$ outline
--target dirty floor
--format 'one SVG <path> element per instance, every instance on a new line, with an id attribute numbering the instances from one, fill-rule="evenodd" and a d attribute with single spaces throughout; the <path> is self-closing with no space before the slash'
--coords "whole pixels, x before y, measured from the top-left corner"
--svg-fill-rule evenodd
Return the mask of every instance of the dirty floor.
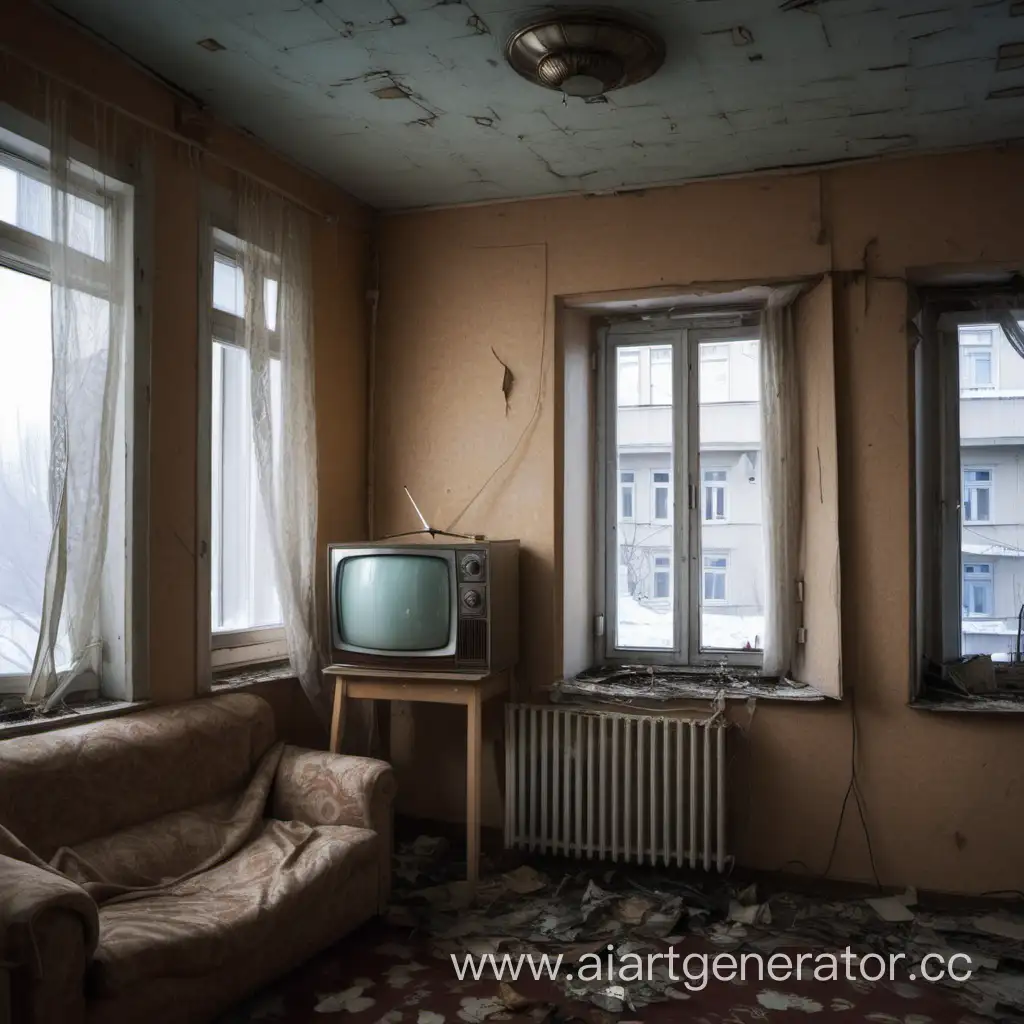
<path id="1" fill-rule="evenodd" d="M 715 1024 L 853 1021 L 880 1024 L 986 1024 L 1024 1020 L 1024 903 L 1018 900 L 952 911 L 921 907 L 913 890 L 876 900 L 773 889 L 769 892 L 699 874 L 550 860 L 495 864 L 475 892 L 458 880 L 462 865 L 443 839 L 423 837 L 398 849 L 394 901 L 388 916 L 361 929 L 223 1017 L 218 1024 L 302 1024 L 334 1021 L 349 1024 L 478 1024 L 511 1020 L 521 1024 L 668 1024 L 681 1021 Z M 489 955 L 530 956 L 543 976 L 539 955 L 563 956 L 558 979 L 535 978 L 526 962 L 517 979 L 500 982 L 486 965 L 478 978 L 458 977 L 452 961 Z M 931 953 L 930 974 L 958 953 L 957 972 L 972 971 L 970 981 L 929 983 L 921 979 L 921 959 Z M 724 953 L 745 961 L 746 980 L 716 980 L 709 964 Z M 880 969 L 896 953 L 904 954 L 892 978 L 869 981 Z M 803 978 L 784 977 L 802 952 L 808 955 Z M 822 954 L 841 954 L 849 947 L 849 960 L 819 959 Z M 728 974 L 730 962 L 719 960 L 720 972 Z"/>

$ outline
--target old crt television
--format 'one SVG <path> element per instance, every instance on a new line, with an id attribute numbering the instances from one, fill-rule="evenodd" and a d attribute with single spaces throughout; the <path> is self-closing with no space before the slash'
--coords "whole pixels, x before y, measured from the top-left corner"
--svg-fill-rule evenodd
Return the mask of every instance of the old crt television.
<path id="1" fill-rule="evenodd" d="M 413 670 L 477 673 L 495 672 L 511 667 L 518 659 L 518 540 L 442 544 L 437 542 L 336 544 L 329 546 L 328 563 L 333 660 L 340 665 Z"/>

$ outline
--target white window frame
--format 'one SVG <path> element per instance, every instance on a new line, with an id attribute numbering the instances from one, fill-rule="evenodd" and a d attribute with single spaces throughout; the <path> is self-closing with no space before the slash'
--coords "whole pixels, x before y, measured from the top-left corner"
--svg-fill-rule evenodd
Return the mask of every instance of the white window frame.
<path id="1" fill-rule="evenodd" d="M 725 524 L 729 522 L 729 506 L 728 467 L 720 466 L 706 466 L 701 469 L 700 510 L 703 524 Z M 714 516 L 709 518 L 705 515 L 707 508 L 709 491 L 722 491 L 722 517 Z M 724 479 L 718 480 L 708 480 L 708 473 L 725 473 Z"/>
<path id="2" fill-rule="evenodd" d="M 949 664 L 962 656 L 963 563 L 963 526 L 977 523 L 963 519 L 964 469 L 990 470 L 990 520 L 981 521 L 980 526 L 995 521 L 995 475 L 992 465 L 963 466 L 960 439 L 960 359 L 959 327 L 991 327 L 992 314 L 956 306 L 956 299 L 943 297 L 924 303 L 921 319 L 921 338 L 915 353 L 915 450 L 917 468 L 916 553 L 917 653 L 919 663 Z M 1024 309 L 1016 308 L 1011 312 L 1018 321 L 1024 321 Z M 914 678 L 911 697 L 920 691 L 920 678 Z M 966 562 L 978 561 L 981 556 L 970 556 Z"/>
<path id="3" fill-rule="evenodd" d="M 126 208 L 118 218 L 124 233 L 115 243 L 130 250 L 130 257 L 122 261 L 130 270 L 122 281 L 110 280 L 106 262 L 73 249 L 67 257 L 77 290 L 105 295 L 111 285 L 116 298 L 134 311 L 123 356 L 121 392 L 124 422 L 124 497 L 119 509 L 124 518 L 124 568 L 109 561 L 104 564 L 101 597 L 101 624 L 109 622 L 110 635 L 104 631 L 104 646 L 119 646 L 118 657 L 104 657 L 104 673 L 98 684 L 91 675 L 73 683 L 65 693 L 136 702 L 148 698 L 149 662 L 148 560 L 150 329 L 149 271 L 152 256 L 150 224 L 132 182 L 140 176 L 136 167 L 125 165 L 112 168 L 113 174 L 99 173 L 97 153 L 72 140 L 69 182 L 75 194 L 95 202 L 123 204 Z M 0 102 L 0 165 L 49 185 L 47 127 Z M 53 246 L 49 240 L 17 226 L 0 221 L 0 266 L 49 282 Z M 26 673 L 1 673 L 0 696 L 25 693 L 31 678 Z"/>
<path id="4" fill-rule="evenodd" d="M 652 524 L 666 524 L 671 523 L 673 517 L 672 488 L 672 469 L 657 468 L 650 471 L 651 519 Z M 662 517 L 657 516 L 657 499 L 659 490 L 664 490 L 666 494 L 666 515 Z M 659 474 L 666 475 L 668 479 L 663 481 L 655 480 Z"/>
<path id="5" fill-rule="evenodd" d="M 604 657 L 609 664 L 669 664 L 697 668 L 725 664 L 759 669 L 763 660 L 762 651 L 709 649 L 699 647 L 702 575 L 700 558 L 702 522 L 700 504 L 698 365 L 701 344 L 760 339 L 760 313 L 746 311 L 737 314 L 741 326 L 713 327 L 696 317 L 686 325 L 662 331 L 645 322 L 620 323 L 599 332 L 600 355 L 598 359 L 597 492 L 599 498 L 597 554 L 604 567 L 595 598 L 596 611 L 603 624 Z M 672 458 L 671 478 L 674 514 L 672 522 L 672 555 L 673 647 L 660 650 L 616 647 L 616 609 L 619 554 L 616 530 L 618 506 L 617 411 L 618 349 L 642 346 L 659 347 L 670 343 L 673 347 Z"/>
<path id="6" fill-rule="evenodd" d="M 730 563 L 729 552 L 711 549 L 702 551 L 701 584 L 701 599 L 704 606 L 723 606 L 728 604 L 729 585 L 728 580 Z M 723 596 L 719 598 L 707 598 L 706 593 L 706 578 L 709 573 L 722 577 L 723 585 Z M 706 563 L 710 560 L 722 560 L 725 564 L 721 566 L 710 566 Z"/>
<path id="7" fill-rule="evenodd" d="M 983 489 L 988 491 L 988 509 L 989 515 L 987 519 L 969 518 L 964 513 L 963 524 L 991 524 L 995 522 L 994 511 L 994 502 L 995 496 L 994 492 L 995 474 L 994 467 L 986 464 L 976 465 L 962 465 L 961 472 L 964 510 L 968 506 L 967 495 L 968 487 L 966 476 L 967 472 L 986 472 L 990 475 L 987 482 L 973 482 L 972 487 L 975 491 Z"/>
<path id="8" fill-rule="evenodd" d="M 215 481 L 213 462 L 214 426 L 212 422 L 213 400 L 213 342 L 241 344 L 244 332 L 244 318 L 213 307 L 213 266 L 217 256 L 238 263 L 238 244 L 232 199 L 227 193 L 211 187 L 203 190 L 207 221 L 199 229 L 208 232 L 207 251 L 201 265 L 199 297 L 200 316 L 199 481 L 198 487 L 200 547 L 197 613 L 197 672 L 201 687 L 209 685 L 214 674 L 232 669 L 281 661 L 288 657 L 284 624 L 237 630 L 213 630 L 212 581 L 217 568 L 217 546 L 214 539 L 213 504 Z M 271 352 L 281 354 L 277 331 L 270 333 Z"/>
<path id="9" fill-rule="evenodd" d="M 981 561 L 973 558 L 963 560 L 962 567 L 962 617 L 970 619 L 992 618 L 994 611 L 994 563 L 990 561 Z M 986 610 L 982 612 L 973 612 L 972 607 L 973 602 L 964 602 L 968 586 L 983 586 L 986 597 Z M 968 566 L 978 567 L 987 566 L 987 572 L 974 572 L 968 577 Z"/>

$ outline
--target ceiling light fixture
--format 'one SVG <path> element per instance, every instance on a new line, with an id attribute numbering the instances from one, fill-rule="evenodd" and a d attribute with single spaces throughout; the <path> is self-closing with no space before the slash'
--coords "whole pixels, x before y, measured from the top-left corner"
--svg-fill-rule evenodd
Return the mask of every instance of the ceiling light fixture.
<path id="1" fill-rule="evenodd" d="M 662 40 L 642 26 L 617 14 L 572 11 L 552 15 L 519 28 L 508 39 L 505 49 L 506 60 L 517 73 L 533 83 L 569 96 L 592 98 L 644 80 L 658 70 L 666 56 Z"/>

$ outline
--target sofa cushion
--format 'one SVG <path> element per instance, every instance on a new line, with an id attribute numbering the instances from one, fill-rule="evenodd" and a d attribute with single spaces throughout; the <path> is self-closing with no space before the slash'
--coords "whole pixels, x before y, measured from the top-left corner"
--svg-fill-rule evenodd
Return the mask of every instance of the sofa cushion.
<path id="1" fill-rule="evenodd" d="M 113 719 L 0 741 L 0 821 L 33 852 L 48 861 L 61 846 L 72 847 L 167 814 L 191 808 L 241 790 L 252 776 L 254 766 L 275 741 L 273 712 L 265 700 L 248 694 L 227 694 L 143 711 Z"/>
<path id="2" fill-rule="evenodd" d="M 301 823 L 270 820 L 250 844 L 225 862 L 158 895 L 110 902 L 100 908 L 100 936 L 90 978 L 98 994 L 111 995 L 153 978 L 202 975 L 254 951 L 265 943 L 288 944 L 291 936 L 330 915 L 342 917 L 346 883 L 353 871 L 376 861 L 379 855 L 379 837 L 370 830 L 348 826 L 311 826 Z"/>
<path id="3" fill-rule="evenodd" d="M 193 871 L 223 847 L 238 795 L 232 795 L 186 811 L 174 812 L 58 852 L 50 862 L 66 876 L 83 885 L 100 879 L 113 885 L 140 888 L 165 884 Z M 90 870 L 82 870 L 82 861 Z"/>

